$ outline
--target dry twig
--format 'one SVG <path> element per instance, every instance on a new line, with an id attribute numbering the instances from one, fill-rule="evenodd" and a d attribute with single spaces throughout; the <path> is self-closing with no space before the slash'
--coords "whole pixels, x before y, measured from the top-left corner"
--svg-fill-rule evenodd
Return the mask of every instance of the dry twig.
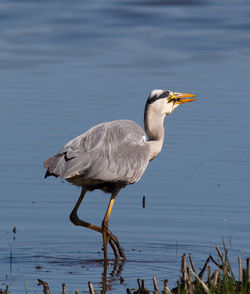
<path id="1" fill-rule="evenodd" d="M 209 256 L 211 260 L 218 268 L 222 269 L 222 266 L 216 262 L 212 255 Z"/>
<path id="2" fill-rule="evenodd" d="M 37 284 L 38 286 L 43 285 L 43 293 L 46 294 L 50 294 L 50 291 L 48 283 L 39 279 L 37 279 Z"/>
<path id="3" fill-rule="evenodd" d="M 66 286 L 64 282 L 62 285 L 62 294 L 66 294 Z"/>
<path id="4" fill-rule="evenodd" d="M 205 271 L 207 267 L 208 263 L 210 259 L 210 257 L 208 257 L 203 267 L 198 276 L 200 277 L 198 278 L 202 278 Z"/>

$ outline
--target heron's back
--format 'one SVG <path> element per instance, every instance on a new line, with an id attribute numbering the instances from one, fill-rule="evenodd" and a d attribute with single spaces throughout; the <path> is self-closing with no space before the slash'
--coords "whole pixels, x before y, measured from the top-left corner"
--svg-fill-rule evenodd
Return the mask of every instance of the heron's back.
<path id="1" fill-rule="evenodd" d="M 144 172 L 149 162 L 149 147 L 146 141 L 146 135 L 142 128 L 135 122 L 128 120 L 115 120 L 117 121 L 106 122 L 95 126 L 86 132 L 67 143 L 58 154 L 46 160 L 44 166 L 48 169 L 45 177 L 50 175 L 59 176 L 66 179 L 73 184 L 81 186 L 85 185 L 88 186 L 95 185 L 99 183 L 118 183 L 126 185 L 138 181 Z"/>

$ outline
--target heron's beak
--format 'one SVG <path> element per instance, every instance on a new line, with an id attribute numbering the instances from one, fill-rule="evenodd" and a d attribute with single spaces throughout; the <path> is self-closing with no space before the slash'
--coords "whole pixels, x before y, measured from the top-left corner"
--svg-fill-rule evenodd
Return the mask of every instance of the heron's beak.
<path id="1" fill-rule="evenodd" d="M 192 97 L 196 97 L 196 95 L 185 93 L 173 93 L 173 97 L 171 98 L 175 99 L 175 103 L 180 104 L 181 104 L 185 103 L 190 102 L 197 100 Z"/>

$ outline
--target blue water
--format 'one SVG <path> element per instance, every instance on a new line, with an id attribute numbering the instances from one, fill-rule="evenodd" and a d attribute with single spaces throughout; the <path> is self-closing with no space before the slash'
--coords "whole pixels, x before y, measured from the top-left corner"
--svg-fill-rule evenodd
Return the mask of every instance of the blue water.
<path id="1" fill-rule="evenodd" d="M 238 254 L 244 259 L 250 256 L 250 178 L 249 174 L 250 160 L 249 112 L 250 102 L 250 3 L 242 0 L 234 1 L 148 1 L 49 1 L 8 0 L 0 2 L 0 81 L 0 120 L 1 142 L 0 165 L 0 264 L 0 289 L 8 285 L 12 293 L 24 293 L 26 280 L 29 293 L 41 293 L 42 289 L 35 284 L 37 278 L 47 281 L 53 292 L 59 292 L 63 282 L 67 288 L 72 294 L 77 287 L 81 293 L 88 293 L 88 281 L 92 281 L 97 292 L 106 289 L 108 293 L 125 293 L 126 287 L 137 287 L 136 278 L 146 279 L 146 286 L 152 290 L 152 276 L 156 275 L 161 286 L 164 279 L 169 279 L 170 286 L 174 286 L 179 274 L 181 255 L 191 253 L 196 267 L 202 267 L 209 253 L 216 256 L 215 244 L 222 245 L 223 237 L 230 251 L 231 263 L 235 267 Z M 117 265 L 111 260 L 106 276 L 106 284 L 102 261 L 101 238 L 97 233 L 73 226 L 68 217 L 81 190 L 55 178 L 43 179 L 44 172 L 43 161 L 55 153 L 68 141 L 97 123 L 121 118 L 130 119 L 142 124 L 145 101 L 150 91 L 156 88 L 160 88 L 197 94 L 197 101 L 180 107 L 165 120 L 166 139 L 161 153 L 149 166 L 141 180 L 121 191 L 115 203 L 109 227 L 118 236 L 128 260 Z M 101 223 L 108 201 L 108 196 L 97 191 L 88 194 L 78 214 L 84 219 L 96 224 Z M 142 208 L 142 196 L 146 195 L 146 208 Z M 11 231 L 16 226 L 16 235 Z M 121 276 L 125 282 L 120 283 Z"/>

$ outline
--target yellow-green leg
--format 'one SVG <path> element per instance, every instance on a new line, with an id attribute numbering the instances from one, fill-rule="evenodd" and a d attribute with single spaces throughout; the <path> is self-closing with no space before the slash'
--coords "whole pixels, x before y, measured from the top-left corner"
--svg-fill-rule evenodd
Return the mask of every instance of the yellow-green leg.
<path id="1" fill-rule="evenodd" d="M 78 209 L 87 191 L 83 188 L 82 189 L 82 190 L 78 200 L 70 215 L 70 219 L 73 224 L 77 226 L 82 226 L 91 229 L 100 233 L 102 233 L 103 237 L 104 256 L 104 260 L 107 260 L 107 243 L 109 243 L 114 253 L 116 259 L 117 258 L 125 258 L 124 252 L 118 241 L 117 237 L 109 230 L 108 229 L 109 220 L 113 205 L 115 196 L 112 194 L 102 225 L 102 227 L 97 226 L 84 221 L 80 219 L 79 218 L 77 214 Z"/>
<path id="2" fill-rule="evenodd" d="M 102 224 L 103 243 L 104 256 L 104 260 L 106 263 L 107 259 L 107 252 L 108 234 L 108 229 L 109 221 L 110 217 L 114 202 L 115 198 L 116 197 L 112 194 L 110 199 L 108 207 L 104 218 Z"/>
<path id="3" fill-rule="evenodd" d="M 87 191 L 86 190 L 82 188 L 82 190 L 78 200 L 70 215 L 70 219 L 73 224 L 77 226 L 82 226 L 96 231 L 102 233 L 102 229 L 101 228 L 97 226 L 84 221 L 78 218 L 77 211 Z"/>

